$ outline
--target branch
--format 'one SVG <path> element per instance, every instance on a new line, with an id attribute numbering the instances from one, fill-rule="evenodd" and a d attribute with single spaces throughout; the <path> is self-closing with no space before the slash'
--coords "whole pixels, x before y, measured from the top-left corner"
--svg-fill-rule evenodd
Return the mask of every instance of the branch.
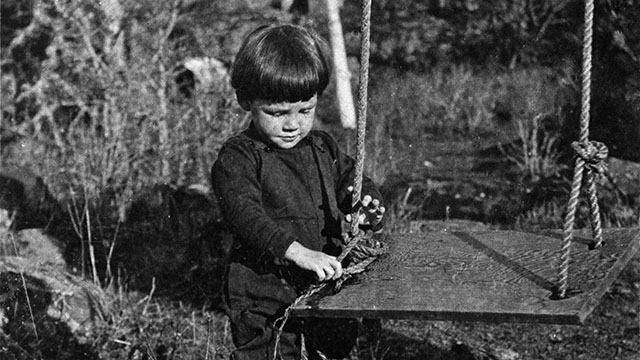
<path id="1" fill-rule="evenodd" d="M 158 45 L 158 48 L 152 59 L 153 63 L 157 62 L 162 56 L 164 51 L 165 44 L 166 44 L 177 22 L 179 14 L 179 8 L 181 1 L 179 0 L 174 0 L 172 7 L 171 17 L 168 25 L 165 32 L 164 32 Z"/>
<path id="2" fill-rule="evenodd" d="M 561 11 L 569 4 L 571 0 L 564 0 L 552 8 L 537 34 L 535 40 L 537 41 L 542 38 L 548 27 L 552 24 L 554 19 L 557 14 Z"/>
<path id="3" fill-rule="evenodd" d="M 86 15 L 78 8 L 74 13 L 73 19 L 77 24 L 82 38 L 86 48 L 88 51 L 93 61 L 94 68 L 98 70 L 108 68 L 104 62 L 96 52 L 93 46 L 91 39 L 91 28 Z"/>

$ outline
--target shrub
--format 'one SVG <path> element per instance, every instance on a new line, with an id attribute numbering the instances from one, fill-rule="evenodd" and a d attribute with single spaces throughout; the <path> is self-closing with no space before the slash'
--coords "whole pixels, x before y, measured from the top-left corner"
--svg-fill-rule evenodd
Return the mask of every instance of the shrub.
<path id="1" fill-rule="evenodd" d="M 234 98 L 228 85 L 222 83 L 211 89 L 200 89 L 190 97 L 183 96 L 177 89 L 174 70 L 183 59 L 171 35 L 180 15 L 179 10 L 169 2 L 158 3 L 129 1 L 102 6 L 91 1 L 75 0 L 67 2 L 40 2 L 34 9 L 33 27 L 49 27 L 53 37 L 46 50 L 47 56 L 35 81 L 22 83 L 15 98 L 15 107 L 8 109 L 9 128 L 24 137 L 22 155 L 6 159 L 38 170 L 55 193 L 64 198 L 81 197 L 89 199 L 94 207 L 123 220 L 129 204 L 140 189 L 159 183 L 208 183 L 208 171 L 223 140 L 245 124 L 245 118 L 229 99 Z"/>
<path id="2" fill-rule="evenodd" d="M 520 0 L 508 1 L 448 0 L 444 1 L 412 0 L 376 1 L 372 4 L 371 55 L 372 61 L 415 70 L 428 70 L 436 64 L 449 63 L 499 64 L 513 68 L 517 65 L 555 65 L 567 59 L 578 59 L 580 55 L 584 2 L 577 0 L 546 0 L 540 1 Z M 627 0 L 611 1 L 597 0 L 595 6 L 594 48 L 601 49 L 601 56 L 608 57 L 615 46 L 611 47 L 611 36 L 616 30 L 628 38 L 629 47 L 637 53 L 640 46 L 640 33 L 634 23 L 640 12 L 638 2 Z M 343 13 L 345 31 L 355 33 L 359 31 L 360 7 L 358 2 L 345 2 Z M 357 36 L 347 38 L 352 53 L 357 53 Z"/>
<path id="3" fill-rule="evenodd" d="M 495 115 L 505 117 L 506 126 L 515 136 L 517 140 L 508 147 L 500 146 L 501 150 L 507 159 L 516 164 L 522 176 L 531 182 L 536 182 L 543 178 L 555 175 L 563 168 L 560 158 L 569 149 L 561 149 L 562 131 L 564 121 L 562 112 L 565 107 L 572 105 L 573 99 L 561 97 L 563 89 L 557 82 L 557 77 L 552 71 L 538 68 L 534 68 L 511 72 L 508 72 L 496 79 L 498 85 L 494 87 L 496 98 L 493 106 Z"/>

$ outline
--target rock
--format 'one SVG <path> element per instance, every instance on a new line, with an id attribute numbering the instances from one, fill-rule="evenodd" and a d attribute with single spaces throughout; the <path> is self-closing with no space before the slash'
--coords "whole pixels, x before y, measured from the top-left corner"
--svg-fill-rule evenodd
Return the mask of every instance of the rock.
<path id="1" fill-rule="evenodd" d="M 176 80 L 180 92 L 188 98 L 197 93 L 204 94 L 218 93 L 230 91 L 230 77 L 226 65 L 220 60 L 210 57 L 192 57 L 184 60 L 175 70 L 176 76 Z"/>
<path id="2" fill-rule="evenodd" d="M 11 229 L 18 230 L 32 228 L 46 228 L 59 222 L 64 212 L 58 202 L 51 193 L 41 177 L 27 169 L 15 166 L 3 166 L 0 170 L 0 209 L 4 209 L 8 211 L 12 221 Z"/>
<path id="3" fill-rule="evenodd" d="M 32 229 L 16 232 L 0 231 L 0 317 L 7 327 L 18 327 L 32 322 L 31 318 L 37 318 L 38 325 L 43 321 L 50 321 L 64 324 L 67 331 L 82 339 L 89 335 L 97 324 L 106 318 L 105 312 L 108 296 L 98 285 L 67 273 L 60 241 L 44 234 L 41 230 Z M 25 292 L 29 293 L 29 298 L 25 299 Z"/>
<path id="4" fill-rule="evenodd" d="M 517 360 L 521 358 L 519 353 L 513 350 L 497 347 L 492 349 L 488 352 L 488 354 L 491 359 L 498 360 Z"/>
<path id="5" fill-rule="evenodd" d="M 16 270 L 23 271 L 33 271 L 53 269 L 64 272 L 66 264 L 63 255 L 63 246 L 61 242 L 54 238 L 44 234 L 41 229 L 28 229 L 17 232 L 11 232 L 3 231 L 0 237 L 0 263 L 14 264 Z"/>

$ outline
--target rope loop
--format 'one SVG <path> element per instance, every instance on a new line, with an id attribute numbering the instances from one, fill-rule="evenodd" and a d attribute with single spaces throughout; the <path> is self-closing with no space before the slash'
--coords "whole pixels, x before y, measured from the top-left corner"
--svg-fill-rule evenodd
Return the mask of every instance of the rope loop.
<path id="1" fill-rule="evenodd" d="M 607 170 L 606 160 L 608 156 L 608 148 L 604 143 L 591 140 L 592 141 L 580 142 L 576 141 L 571 144 L 577 156 L 584 160 L 586 167 L 591 170 L 600 175 L 604 175 Z"/>
<path id="2" fill-rule="evenodd" d="M 388 252 L 388 246 L 381 242 L 371 239 L 374 242 L 367 244 L 359 243 L 355 245 L 349 254 L 351 260 L 356 263 L 363 260 L 373 257 L 378 257 Z"/>
<path id="3" fill-rule="evenodd" d="M 370 264 L 384 254 L 388 253 L 388 245 L 373 238 L 373 234 L 371 231 L 365 232 L 361 231 L 351 238 L 337 259 L 341 261 L 349 256 L 350 263 L 349 267 L 343 269 L 343 276 L 334 283 L 333 291 L 338 292 L 346 280 L 357 274 L 364 272 Z M 283 315 L 274 321 L 273 325 L 276 327 L 276 334 L 273 355 L 273 360 L 277 360 L 280 340 L 284 327 L 290 316 L 291 311 L 296 306 L 325 288 L 329 282 L 323 282 L 323 283 L 311 285 L 291 304 L 285 310 Z"/>

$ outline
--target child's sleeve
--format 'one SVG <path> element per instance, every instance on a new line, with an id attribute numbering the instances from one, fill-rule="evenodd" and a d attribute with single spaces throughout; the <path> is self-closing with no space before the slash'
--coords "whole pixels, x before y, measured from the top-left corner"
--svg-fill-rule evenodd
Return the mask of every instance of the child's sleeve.
<path id="1" fill-rule="evenodd" d="M 351 193 L 346 189 L 353 185 L 355 177 L 355 160 L 345 153 L 341 151 L 333 138 L 326 133 L 323 140 L 328 147 L 334 159 L 337 174 L 336 181 L 336 200 L 341 211 L 346 214 L 351 213 L 352 201 Z M 373 199 L 377 199 L 383 202 L 382 196 L 376 184 L 368 177 L 364 174 L 363 178 L 361 196 L 370 195 Z"/>
<path id="2" fill-rule="evenodd" d="M 212 168 L 211 180 L 214 191 L 220 203 L 221 210 L 237 241 L 242 248 L 258 260 L 268 255 L 277 262 L 282 262 L 287 248 L 298 239 L 277 225 L 267 214 L 262 205 L 262 192 L 259 179 L 257 159 L 248 148 L 239 142 L 231 142 L 223 146 L 215 163 Z"/>

